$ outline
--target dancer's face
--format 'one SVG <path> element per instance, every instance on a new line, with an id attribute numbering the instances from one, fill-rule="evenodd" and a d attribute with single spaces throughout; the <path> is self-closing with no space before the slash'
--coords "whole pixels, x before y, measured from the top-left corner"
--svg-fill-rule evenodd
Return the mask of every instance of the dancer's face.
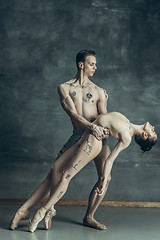
<path id="1" fill-rule="evenodd" d="M 90 55 L 86 57 L 85 60 L 84 64 L 83 65 L 83 71 L 85 75 L 89 76 L 93 76 L 95 72 L 96 68 L 97 70 L 96 61 L 96 57 L 91 55 Z"/>
<path id="2" fill-rule="evenodd" d="M 146 122 L 144 126 L 144 130 L 146 134 L 147 132 L 148 138 L 150 138 L 148 137 L 155 139 L 153 140 L 157 140 L 157 135 L 154 129 L 154 125 L 153 127 L 149 122 Z"/>

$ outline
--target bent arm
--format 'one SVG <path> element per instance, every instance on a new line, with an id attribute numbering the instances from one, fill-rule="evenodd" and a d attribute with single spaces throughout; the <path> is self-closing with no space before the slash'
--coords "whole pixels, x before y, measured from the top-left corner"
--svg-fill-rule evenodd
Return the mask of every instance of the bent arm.
<path id="1" fill-rule="evenodd" d="M 69 116 L 72 120 L 77 121 L 79 125 L 81 125 L 84 129 L 88 129 L 90 130 L 92 125 L 93 124 L 88 121 L 83 117 L 78 114 L 75 106 L 73 101 L 69 95 L 69 90 L 68 86 L 64 87 L 62 86 L 64 85 L 60 85 L 58 88 L 58 93 L 60 97 L 60 101 L 62 106 L 65 111 Z"/>
<path id="2" fill-rule="evenodd" d="M 107 108 L 108 94 L 107 94 L 105 89 L 100 88 L 99 91 L 99 97 L 98 106 L 98 110 L 99 114 L 106 114 L 107 112 Z"/>
<path id="3" fill-rule="evenodd" d="M 98 139 L 96 140 L 102 140 L 108 132 L 106 129 L 100 126 L 94 125 L 96 124 L 91 123 L 85 119 L 85 118 L 78 114 L 74 103 L 72 99 L 69 94 L 69 87 L 67 86 L 64 87 L 63 84 L 58 87 L 58 91 L 60 98 L 61 104 L 63 108 L 73 121 L 79 122 L 78 123 L 82 128 L 86 129 L 91 130 L 92 134 Z"/>

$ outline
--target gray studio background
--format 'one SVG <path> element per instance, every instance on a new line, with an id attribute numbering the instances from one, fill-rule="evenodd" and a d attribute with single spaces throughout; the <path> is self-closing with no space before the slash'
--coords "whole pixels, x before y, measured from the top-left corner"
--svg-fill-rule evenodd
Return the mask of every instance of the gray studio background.
<path id="1" fill-rule="evenodd" d="M 69 118 L 60 105 L 57 90 L 58 85 L 74 77 L 76 73 L 75 56 L 80 49 L 94 49 L 97 53 L 97 71 L 92 80 L 100 86 L 106 89 L 109 95 L 108 106 L 108 111 L 118 111 L 124 114 L 134 123 L 141 124 L 147 121 L 151 121 L 160 137 L 159 124 L 160 109 L 159 105 L 160 95 L 160 2 L 151 0 L 120 0 L 45 0 L 0 0 L 0 162 L 0 199 L 27 198 L 39 183 L 43 180 L 60 149 L 71 134 L 72 128 Z M 114 165 L 112 173 L 112 180 L 105 200 L 148 201 L 160 201 L 160 162 L 159 139 L 157 144 L 150 152 L 142 153 L 137 145 L 133 142 L 130 147 L 119 155 Z M 87 199 L 91 189 L 97 180 L 97 174 L 93 161 L 72 180 L 67 193 L 63 199 Z M 112 147 L 114 142 L 111 138 L 110 144 Z"/>

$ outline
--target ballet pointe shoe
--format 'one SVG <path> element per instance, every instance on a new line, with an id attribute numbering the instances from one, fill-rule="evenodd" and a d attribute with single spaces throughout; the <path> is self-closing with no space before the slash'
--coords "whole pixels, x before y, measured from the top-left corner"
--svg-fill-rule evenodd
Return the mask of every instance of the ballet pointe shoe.
<path id="1" fill-rule="evenodd" d="M 12 230 L 15 230 L 17 227 L 20 220 L 25 220 L 29 218 L 29 210 L 24 211 L 24 210 L 19 209 L 15 214 L 12 220 L 11 220 L 9 228 Z"/>
<path id="2" fill-rule="evenodd" d="M 56 216 L 56 209 L 55 211 L 54 207 L 52 207 L 48 210 L 47 211 L 44 218 L 44 225 L 46 230 L 50 228 L 51 226 L 51 221 L 54 216 Z"/>
<path id="3" fill-rule="evenodd" d="M 46 211 L 47 210 L 43 207 L 37 211 L 33 218 L 30 222 L 29 225 L 28 230 L 33 233 L 36 229 L 38 225 L 39 222 L 44 218 Z"/>

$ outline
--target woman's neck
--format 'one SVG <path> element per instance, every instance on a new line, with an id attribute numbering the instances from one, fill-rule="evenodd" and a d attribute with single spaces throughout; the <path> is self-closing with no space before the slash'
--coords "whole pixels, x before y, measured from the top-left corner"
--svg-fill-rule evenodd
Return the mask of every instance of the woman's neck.
<path id="1" fill-rule="evenodd" d="M 144 125 L 146 124 L 140 125 L 132 124 L 131 122 L 131 125 L 132 135 L 141 135 L 144 130 Z"/>

